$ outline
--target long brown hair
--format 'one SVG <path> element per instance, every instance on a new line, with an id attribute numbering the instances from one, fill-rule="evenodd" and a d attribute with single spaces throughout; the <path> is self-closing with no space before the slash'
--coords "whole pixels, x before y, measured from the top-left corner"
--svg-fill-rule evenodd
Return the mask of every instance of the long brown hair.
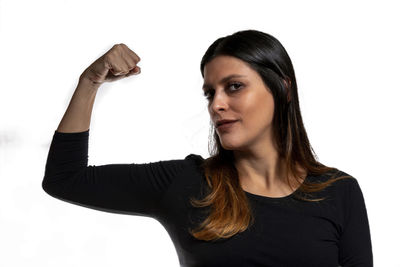
<path id="1" fill-rule="evenodd" d="M 215 57 L 219 55 L 226 55 L 233 56 L 246 62 L 261 76 L 266 86 L 270 89 L 274 99 L 275 109 L 272 123 L 273 135 L 280 158 L 284 160 L 286 168 L 285 175 L 287 184 L 292 188 L 288 178 L 290 173 L 299 185 L 294 195 L 298 199 L 313 202 L 324 200 L 324 198 L 312 199 L 304 197 L 309 193 L 320 191 L 338 180 L 352 177 L 348 175 L 335 177 L 340 171 L 336 168 L 326 166 L 317 161 L 317 157 L 309 142 L 303 123 L 300 111 L 296 79 L 291 60 L 282 44 L 274 37 L 266 33 L 254 30 L 244 30 L 218 39 L 208 48 L 201 61 L 201 73 L 204 79 L 204 66 Z M 209 139 L 209 148 L 210 157 L 201 162 L 201 167 L 204 172 L 209 189 L 208 194 L 202 200 L 191 198 L 191 204 L 196 207 L 211 207 L 207 218 L 197 226 L 197 230 L 189 229 L 192 236 L 199 240 L 210 241 L 215 241 L 222 238 L 229 238 L 238 233 L 244 231 L 255 221 L 245 193 L 240 185 L 232 151 L 224 149 L 221 145 L 218 135 L 215 130 L 213 123 L 211 123 L 210 132 L 214 138 Z M 330 179 L 324 182 L 311 183 L 306 180 L 301 182 L 300 173 L 296 166 L 301 166 L 310 175 L 316 175 L 329 174 Z M 300 193 L 305 193 L 303 197 Z"/>

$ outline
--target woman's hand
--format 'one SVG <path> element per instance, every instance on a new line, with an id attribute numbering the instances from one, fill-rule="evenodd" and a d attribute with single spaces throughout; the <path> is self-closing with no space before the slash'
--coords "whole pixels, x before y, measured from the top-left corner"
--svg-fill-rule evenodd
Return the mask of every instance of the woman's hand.
<path id="1" fill-rule="evenodd" d="M 140 60 L 140 57 L 123 43 L 115 45 L 108 51 L 89 66 L 80 76 L 80 80 L 85 80 L 89 81 L 95 85 L 98 86 L 105 82 L 109 82 L 121 79 L 130 76 L 134 74 L 139 74 L 141 70 L 137 64 Z"/>

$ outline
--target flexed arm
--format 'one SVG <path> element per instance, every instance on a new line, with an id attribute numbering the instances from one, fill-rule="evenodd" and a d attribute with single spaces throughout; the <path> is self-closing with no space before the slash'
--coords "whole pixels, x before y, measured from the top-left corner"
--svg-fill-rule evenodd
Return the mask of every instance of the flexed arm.
<path id="1" fill-rule="evenodd" d="M 108 212 L 155 217 L 160 213 L 161 202 L 171 183 L 190 166 L 189 160 L 179 159 L 137 164 L 137 163 L 126 164 L 88 165 L 88 147 L 89 131 L 74 133 L 63 133 L 55 132 L 53 137 L 46 164 L 45 173 L 42 183 L 43 190 L 52 196 L 61 200 L 85 207 Z"/>
<path id="2" fill-rule="evenodd" d="M 135 64 L 141 59 L 124 44 L 114 45 L 108 52 L 98 59 L 81 74 L 79 84 L 74 94 L 67 110 L 58 128 L 54 133 L 50 147 L 46 164 L 45 173 L 42 183 L 43 190 L 53 197 L 75 204 L 95 209 L 111 212 L 156 217 L 160 208 L 161 201 L 172 180 L 178 176 L 187 165 L 188 161 L 180 159 L 139 164 L 111 164 L 98 166 L 92 165 L 88 166 L 88 146 L 90 119 L 93 103 L 98 89 L 103 82 L 114 81 L 140 72 L 140 68 Z"/>
<path id="3" fill-rule="evenodd" d="M 72 97 L 68 107 L 57 129 L 58 132 L 71 133 L 87 131 L 90 127 L 90 123 L 93 106 L 98 89 L 104 82 L 112 82 L 135 74 L 139 74 L 141 70 L 139 66 L 135 65 L 141 60 L 138 56 L 124 44 L 116 44 L 108 51 L 89 66 L 80 76 L 78 85 Z"/>

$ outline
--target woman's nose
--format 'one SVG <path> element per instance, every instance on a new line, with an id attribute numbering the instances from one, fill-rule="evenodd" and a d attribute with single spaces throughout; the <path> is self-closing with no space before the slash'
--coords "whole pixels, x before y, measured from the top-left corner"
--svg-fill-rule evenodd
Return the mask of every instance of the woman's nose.
<path id="1" fill-rule="evenodd" d="M 211 105 L 211 109 L 215 112 L 220 110 L 223 109 L 227 109 L 228 105 L 228 96 L 222 93 L 215 93 L 213 97 Z"/>

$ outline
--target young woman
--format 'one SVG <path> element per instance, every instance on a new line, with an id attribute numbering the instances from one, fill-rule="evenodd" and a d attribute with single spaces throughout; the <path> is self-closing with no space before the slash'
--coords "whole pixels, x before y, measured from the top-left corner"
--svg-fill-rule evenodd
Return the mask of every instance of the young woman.
<path id="1" fill-rule="evenodd" d="M 217 39 L 208 49 L 202 59 L 200 68 L 204 81 L 203 90 L 208 103 L 212 132 L 210 157 L 206 159 L 196 154 L 187 155 L 184 159 L 177 159 L 139 164 L 113 164 L 98 166 L 88 166 L 88 143 L 91 113 L 97 91 L 102 83 L 116 80 L 140 73 L 139 57 L 124 44 L 115 45 L 82 73 L 77 87 L 65 114 L 54 134 L 48 155 L 42 187 L 51 196 L 75 204 L 98 210 L 151 217 L 157 220 L 165 227 L 175 246 L 181 266 L 374 266 L 368 217 L 363 195 L 357 180 L 350 175 L 333 167 L 328 167 L 317 161 L 307 136 L 301 117 L 295 74 L 290 58 L 281 43 L 271 35 L 255 30 L 245 30 Z"/>

